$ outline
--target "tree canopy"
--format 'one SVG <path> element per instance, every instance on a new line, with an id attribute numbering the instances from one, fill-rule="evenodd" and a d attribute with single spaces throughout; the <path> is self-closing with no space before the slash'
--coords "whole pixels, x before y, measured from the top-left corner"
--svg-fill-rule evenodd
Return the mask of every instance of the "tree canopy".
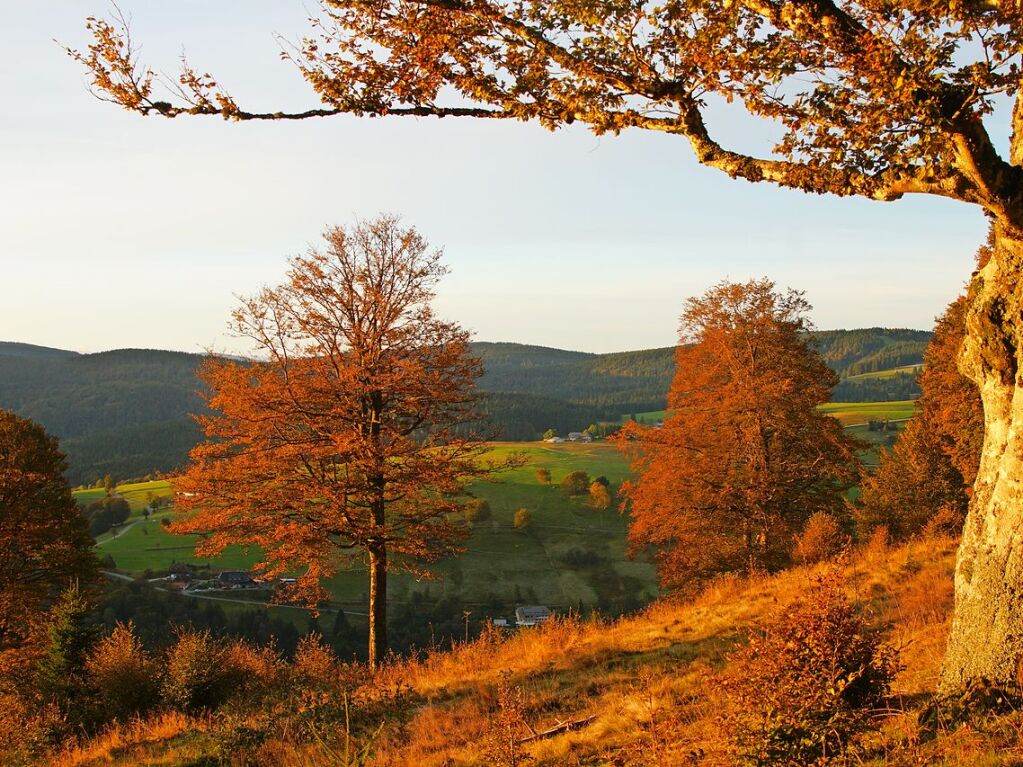
<path id="1" fill-rule="evenodd" d="M 65 588 L 78 581 L 87 582 L 96 576 L 97 566 L 87 525 L 63 477 L 65 462 L 56 440 L 33 422 L 0 409 L 0 650 L 19 645 L 27 639 L 35 622 Z"/>
<path id="2" fill-rule="evenodd" d="M 298 573 L 295 595 L 314 601 L 322 597 L 321 582 L 342 567 L 349 552 L 369 560 L 370 663 L 378 662 L 386 651 L 386 572 L 391 565 L 422 573 L 423 565 L 457 550 L 467 531 L 464 525 L 465 484 L 490 472 L 481 458 L 482 439 L 457 428 L 479 420 L 474 382 L 480 373 L 480 361 L 469 353 L 469 335 L 456 324 L 437 319 L 432 309 L 433 287 L 445 271 L 440 256 L 415 229 L 402 226 L 395 218 L 384 216 L 347 228 L 333 227 L 325 233 L 326 247 L 292 259 L 287 281 L 244 300 L 234 316 L 235 331 L 252 341 L 264 361 L 247 365 L 213 356 L 205 368 L 211 414 L 199 418 L 208 441 L 192 450 L 192 466 L 178 483 L 179 505 L 190 512 L 173 525 L 177 531 L 204 534 L 199 551 L 213 556 L 232 544 L 257 545 L 265 557 L 259 569 L 266 578 Z"/>
<path id="3" fill-rule="evenodd" d="M 984 427 L 980 396 L 975 385 L 961 374 L 956 366 L 965 333 L 965 296 L 951 303 L 937 321 L 933 339 L 925 354 L 926 365 L 919 377 L 922 394 L 918 401 L 919 413 L 908 425 L 892 449 L 882 452 L 877 472 L 864 475 L 857 511 L 858 522 L 863 529 L 885 524 L 894 538 L 905 538 L 920 531 L 929 522 L 943 513 L 953 528 L 965 518 L 980 459 Z"/>
<path id="4" fill-rule="evenodd" d="M 155 71 L 143 64 L 124 24 L 93 18 L 87 22 L 95 41 L 86 51 L 70 53 L 88 68 L 98 94 L 142 115 L 219 115 L 233 120 L 313 118 L 344 113 L 533 120 L 551 128 L 580 121 L 599 134 L 637 128 L 677 135 L 689 141 L 699 162 L 748 181 L 767 181 L 807 191 L 893 200 L 907 193 L 926 193 L 978 203 L 1005 224 L 1020 226 L 1019 191 L 1023 109 L 1016 107 L 1008 158 L 1002 158 L 983 122 L 1000 98 L 1017 94 L 1023 30 L 1018 4 L 997 1 L 915 2 L 808 0 L 676 0 L 655 4 L 638 0 L 592 3 L 557 0 L 323 0 L 308 37 L 285 49 L 284 57 L 296 64 L 323 106 L 298 112 L 260 111 L 243 106 L 212 77 L 185 64 L 175 84 L 162 94 Z M 727 148 L 714 137 L 705 115 L 709 104 L 735 101 L 755 116 L 779 123 L 783 131 L 771 157 L 757 157 Z"/>
<path id="5" fill-rule="evenodd" d="M 632 519 L 628 536 L 633 549 L 652 548 L 663 584 L 685 590 L 714 574 L 728 571 L 749 572 L 777 567 L 787 561 L 795 534 L 814 512 L 843 513 L 843 489 L 855 479 L 855 443 L 836 420 L 817 411 L 817 405 L 826 402 L 837 377 L 808 344 L 806 315 L 809 306 L 799 291 L 779 292 L 767 279 L 740 283 L 723 282 L 685 303 L 675 379 L 668 398 L 672 412 L 661 428 L 646 428 L 631 422 L 622 430 L 618 444 L 632 459 L 637 479 L 622 485 Z"/>

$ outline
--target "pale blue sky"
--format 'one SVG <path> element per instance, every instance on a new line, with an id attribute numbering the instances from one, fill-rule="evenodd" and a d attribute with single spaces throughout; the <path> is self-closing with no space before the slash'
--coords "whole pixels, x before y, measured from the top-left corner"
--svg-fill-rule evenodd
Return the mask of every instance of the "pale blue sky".
<path id="1" fill-rule="evenodd" d="M 441 313 L 473 330 L 479 340 L 506 340 L 593 351 L 632 349 L 673 344 L 681 301 L 721 279 L 767 275 L 779 283 L 806 290 L 819 328 L 883 325 L 925 328 L 963 286 L 986 227 L 979 210 L 937 199 L 911 198 L 891 204 L 825 198 L 736 181 L 698 165 L 682 140 L 637 132 L 597 139 L 578 126 L 552 134 L 533 124 L 390 119 L 334 118 L 285 124 L 233 124 L 214 119 L 144 119 L 93 99 L 81 71 L 52 40 L 85 46 L 84 16 L 108 12 L 104 2 L 37 0 L 7 4 L 0 14 L 7 32 L 0 58 L 0 338 L 91 351 L 130 346 L 192 350 L 232 346 L 223 329 L 235 298 L 283 276 L 286 259 L 316 241 L 323 226 L 385 211 L 400 213 L 444 250 L 451 272 L 438 290 Z M 212 71 L 244 107 L 260 109 L 313 105 L 315 101 L 291 66 L 278 60 L 274 31 L 295 39 L 304 32 L 307 3 L 288 0 L 121 0 L 148 63 L 172 73 L 183 47 L 196 68 Z M 733 144 L 760 147 L 768 135 L 730 113 L 716 112 L 711 125 Z"/>

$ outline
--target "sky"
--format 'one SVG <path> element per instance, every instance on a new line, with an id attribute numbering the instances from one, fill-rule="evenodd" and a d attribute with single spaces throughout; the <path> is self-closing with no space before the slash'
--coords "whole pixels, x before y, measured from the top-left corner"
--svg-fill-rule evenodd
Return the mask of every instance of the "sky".
<path id="1" fill-rule="evenodd" d="M 478 340 L 509 341 L 597 352 L 673 345 L 683 300 L 722 280 L 767 276 L 783 286 L 805 290 L 819 329 L 883 326 L 925 328 L 964 287 L 987 227 L 979 209 L 937 198 L 911 197 L 892 203 L 823 197 L 739 181 L 697 164 L 685 140 L 635 131 L 597 139 L 578 124 L 552 134 L 535 124 L 399 118 L 361 119 L 347 116 L 285 123 L 227 123 L 217 118 L 143 118 L 97 100 L 88 90 L 86 76 L 57 43 L 86 47 L 85 16 L 109 14 L 111 6 L 89 0 L 35 0 L 3 7 L 5 42 L 0 51 L 0 338 L 88 352 L 122 347 L 243 351 L 227 333 L 227 320 L 239 297 L 283 280 L 289 258 L 316 244 L 324 228 L 385 212 L 399 214 L 443 250 L 450 273 L 438 287 L 438 312 L 472 330 Z M 246 0 L 244 15 L 228 0 L 120 0 L 147 64 L 172 75 L 183 51 L 196 69 L 212 72 L 244 108 L 269 111 L 319 105 L 293 66 L 280 60 L 278 37 L 300 39 L 316 0 Z M 772 132 L 732 111 L 717 108 L 710 115 L 711 129 L 733 148 L 766 152 Z"/>

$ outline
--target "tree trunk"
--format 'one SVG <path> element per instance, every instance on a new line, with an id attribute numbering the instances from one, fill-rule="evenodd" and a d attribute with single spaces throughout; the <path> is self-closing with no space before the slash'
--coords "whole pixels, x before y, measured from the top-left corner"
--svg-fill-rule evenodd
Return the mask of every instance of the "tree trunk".
<path id="1" fill-rule="evenodd" d="M 369 654 L 368 660 L 370 668 L 375 669 L 381 660 L 385 657 L 388 650 L 386 614 L 387 553 L 384 545 L 370 544 L 369 549 Z"/>
<path id="2" fill-rule="evenodd" d="M 1023 382 L 1019 374 L 1023 341 L 1023 233 L 995 228 L 992 252 L 971 281 L 966 322 L 966 338 L 959 359 L 960 370 L 979 385 L 985 417 L 985 433 L 981 460 L 957 558 L 955 577 L 955 608 L 939 688 L 942 693 L 953 693 L 978 677 L 1002 685 L 1018 681 L 1023 650 Z"/>

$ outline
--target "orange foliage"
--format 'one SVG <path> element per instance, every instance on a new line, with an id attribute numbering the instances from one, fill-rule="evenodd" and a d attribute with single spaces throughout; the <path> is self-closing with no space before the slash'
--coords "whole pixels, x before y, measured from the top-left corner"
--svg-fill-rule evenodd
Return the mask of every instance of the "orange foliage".
<path id="1" fill-rule="evenodd" d="M 682 341 L 676 353 L 676 373 L 668 399 L 672 414 L 660 429 L 647 429 L 631 423 L 620 433 L 619 446 L 632 457 L 637 479 L 622 486 L 633 520 L 629 534 L 633 549 L 655 546 L 662 581 L 668 586 L 690 586 L 717 572 L 768 569 L 786 562 L 793 536 L 813 512 L 841 513 L 844 507 L 842 491 L 855 476 L 855 442 L 845 435 L 838 421 L 817 412 L 816 405 L 828 401 L 836 376 L 808 345 L 806 313 L 810 307 L 798 291 L 777 292 L 767 279 L 740 284 L 722 282 L 700 297 L 687 300 L 682 319 Z"/>
<path id="2" fill-rule="evenodd" d="M 193 450 L 191 467 L 178 484 L 180 506 L 193 512 L 174 524 L 175 531 L 205 535 L 198 551 L 213 556 L 232 544 L 258 545 L 265 555 L 258 568 L 266 578 L 296 571 L 300 578 L 292 595 L 314 601 L 321 596 L 320 581 L 338 570 L 342 554 L 367 556 L 370 570 L 370 662 L 386 653 L 385 617 L 386 570 L 391 564 L 412 570 L 457 550 L 466 533 L 462 512 L 465 485 L 494 468 L 478 461 L 484 443 L 469 429 L 478 419 L 474 382 L 481 372 L 480 362 L 470 354 L 468 333 L 455 324 L 436 319 L 432 309 L 433 287 L 445 271 L 439 256 L 414 229 L 401 227 L 395 218 L 385 216 L 347 229 L 336 226 L 325 233 L 326 248 L 292 260 L 287 282 L 245 300 L 234 316 L 234 330 L 253 341 L 261 360 L 248 364 L 212 356 L 202 369 L 213 414 L 200 419 L 208 441 Z"/>
<path id="3" fill-rule="evenodd" d="M 0 410 L 0 652 L 21 646 L 30 638 L 34 624 L 56 595 L 73 581 L 86 581 L 96 576 L 97 565 L 86 523 L 75 502 L 63 474 L 66 464 L 56 440 L 31 420 Z"/>
<path id="4" fill-rule="evenodd" d="M 918 377 L 922 395 L 918 401 L 920 412 L 909 424 L 892 449 L 883 452 L 877 471 L 863 475 L 862 491 L 856 512 L 858 526 L 865 531 L 879 525 L 886 525 L 894 538 L 904 538 L 922 531 L 929 522 L 940 514 L 949 530 L 958 530 L 967 512 L 970 489 L 977 474 L 984 430 L 983 411 L 977 386 L 958 371 L 957 360 L 965 333 L 966 298 L 960 297 L 951 303 L 937 321 L 934 337 L 925 354 L 925 367 Z"/>
<path id="5" fill-rule="evenodd" d="M 1018 52 L 1023 45 L 1018 2 L 914 2 L 910 3 L 695 0 L 605 5 L 547 0 L 454 2 L 450 0 L 329 0 L 312 23 L 312 33 L 284 57 L 294 61 L 323 105 L 318 110 L 258 112 L 240 107 L 214 79 L 185 66 L 162 100 L 154 92 L 154 71 L 140 63 L 124 22 L 87 21 L 94 40 L 87 53 L 68 52 L 86 68 L 99 96 L 141 114 L 218 116 L 234 120 L 306 119 L 344 114 L 536 120 L 549 129 L 580 122 L 599 135 L 634 128 L 661 132 L 688 141 L 698 161 L 734 177 L 816 192 L 892 201 L 908 193 L 939 195 L 980 205 L 1003 224 L 1021 225 L 1015 168 L 1023 151 L 1023 133 L 1016 124 L 1009 133 L 1009 153 L 1003 158 L 984 121 L 998 99 L 1019 93 Z M 749 114 L 778 125 L 782 133 L 770 159 L 747 155 L 722 145 L 705 119 L 706 105 L 720 101 L 740 103 Z"/>
<path id="6" fill-rule="evenodd" d="M 978 469 L 984 430 L 984 420 L 981 399 L 976 385 L 960 373 L 957 365 L 960 350 L 966 333 L 965 320 L 967 305 L 966 297 L 962 296 L 951 303 L 937 320 L 932 341 L 925 354 L 925 366 L 919 377 L 922 394 L 919 400 L 921 410 L 920 419 L 935 431 L 942 450 L 961 477 L 962 487 L 972 487 Z"/>

